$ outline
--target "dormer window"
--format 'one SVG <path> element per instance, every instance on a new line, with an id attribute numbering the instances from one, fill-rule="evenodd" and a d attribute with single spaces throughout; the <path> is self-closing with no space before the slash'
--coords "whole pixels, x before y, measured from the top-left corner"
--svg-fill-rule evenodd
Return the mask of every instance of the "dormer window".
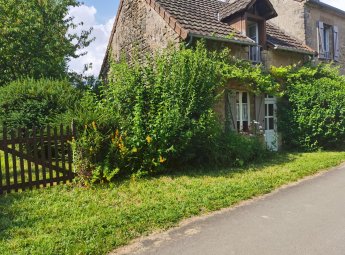
<path id="1" fill-rule="evenodd" d="M 259 36 L 258 23 L 256 22 L 250 22 L 249 20 L 248 25 L 247 32 L 247 36 L 257 43 L 258 45 L 259 41 Z"/>
<path id="2" fill-rule="evenodd" d="M 250 60 L 254 63 L 260 63 L 261 61 L 261 48 L 259 45 L 260 40 L 259 29 L 259 24 L 256 22 L 252 21 L 248 21 L 247 24 L 247 36 L 254 41 L 257 45 L 249 47 L 249 60 Z"/>

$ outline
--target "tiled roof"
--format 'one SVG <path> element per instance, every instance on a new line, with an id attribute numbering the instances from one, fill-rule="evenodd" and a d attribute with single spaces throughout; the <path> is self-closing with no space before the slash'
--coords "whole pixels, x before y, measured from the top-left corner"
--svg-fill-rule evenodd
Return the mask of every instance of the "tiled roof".
<path id="1" fill-rule="evenodd" d="M 241 12 L 246 10 L 252 2 L 254 0 L 234 0 L 229 3 L 223 4 L 222 8 L 220 10 L 220 19 L 222 20 L 236 13 Z"/>
<path id="2" fill-rule="evenodd" d="M 241 43 L 253 44 L 253 40 L 247 37 L 231 26 L 221 21 L 221 14 L 228 15 L 242 11 L 249 6 L 253 0 L 233 0 L 229 3 L 217 0 L 145 0 L 177 33 L 181 38 L 185 40 L 191 35 L 196 36 L 212 38 L 216 40 L 228 40 Z M 267 22 L 267 42 L 280 49 L 293 50 L 313 54 L 315 51 L 292 37 L 286 34 L 277 27 Z M 107 52 L 103 62 L 102 70 L 105 71 L 105 64 L 108 58 L 111 42 L 115 32 L 118 20 L 123 4 L 123 0 L 120 0 L 120 5 L 108 46 Z"/>
<path id="3" fill-rule="evenodd" d="M 231 38 L 228 36 L 232 34 L 231 39 L 237 41 L 252 42 L 252 40 L 243 35 L 238 31 L 227 24 L 220 21 L 218 15 L 219 11 L 226 3 L 216 0 L 149 0 L 145 0 L 148 2 L 154 2 L 164 9 L 168 13 L 186 30 L 191 34 L 196 35 L 223 38 Z"/>
<path id="4" fill-rule="evenodd" d="M 267 22 L 266 24 L 267 42 L 272 45 L 278 49 L 296 50 L 299 51 L 310 52 L 311 54 L 315 53 L 315 51 L 298 40 L 289 35 L 285 33 L 278 27 L 270 22 Z"/>

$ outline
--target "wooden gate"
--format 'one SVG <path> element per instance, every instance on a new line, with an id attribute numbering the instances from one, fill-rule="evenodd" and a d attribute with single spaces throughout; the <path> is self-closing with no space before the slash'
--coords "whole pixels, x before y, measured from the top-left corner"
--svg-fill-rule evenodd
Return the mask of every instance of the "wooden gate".
<path id="1" fill-rule="evenodd" d="M 62 124 L 59 128 L 46 127 L 46 128 L 19 129 L 15 131 L 8 131 L 6 127 L 3 128 L 2 138 L 0 138 L 0 194 L 14 192 L 23 191 L 27 189 L 39 188 L 43 187 L 56 185 L 73 180 L 74 176 L 72 169 L 72 151 L 70 142 L 74 136 L 74 128 L 64 128 Z"/>

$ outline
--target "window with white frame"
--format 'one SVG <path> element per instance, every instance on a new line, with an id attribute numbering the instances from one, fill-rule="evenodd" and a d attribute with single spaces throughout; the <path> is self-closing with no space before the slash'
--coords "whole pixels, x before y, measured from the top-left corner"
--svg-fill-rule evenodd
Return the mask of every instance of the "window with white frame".
<path id="1" fill-rule="evenodd" d="M 236 92 L 236 98 L 237 118 L 237 128 L 238 132 L 249 132 L 250 121 L 250 96 L 248 92 Z"/>

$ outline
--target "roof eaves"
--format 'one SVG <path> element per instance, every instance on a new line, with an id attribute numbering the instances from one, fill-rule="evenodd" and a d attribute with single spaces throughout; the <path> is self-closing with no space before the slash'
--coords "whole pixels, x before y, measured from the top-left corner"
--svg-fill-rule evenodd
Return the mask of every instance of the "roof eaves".
<path id="1" fill-rule="evenodd" d="M 220 41 L 225 42 L 238 44 L 245 45 L 257 45 L 257 43 L 249 38 L 246 40 L 239 40 L 233 39 L 217 36 L 210 36 L 199 34 L 194 33 L 190 33 L 189 36 L 197 38 L 199 38 L 211 40 Z"/>
<path id="2" fill-rule="evenodd" d="M 345 17 L 345 11 L 342 10 L 336 7 L 334 7 L 330 5 L 325 3 L 318 0 L 308 0 L 307 3 L 316 5 L 323 8 L 334 12 L 341 16 Z"/>
<path id="3" fill-rule="evenodd" d="M 300 53 L 308 55 L 313 55 L 313 56 L 317 55 L 316 51 L 312 50 L 313 49 L 308 50 L 298 49 L 293 47 L 283 46 L 275 44 L 272 42 L 268 40 L 267 42 L 272 45 L 274 50 L 281 50 L 293 52 Z"/>

